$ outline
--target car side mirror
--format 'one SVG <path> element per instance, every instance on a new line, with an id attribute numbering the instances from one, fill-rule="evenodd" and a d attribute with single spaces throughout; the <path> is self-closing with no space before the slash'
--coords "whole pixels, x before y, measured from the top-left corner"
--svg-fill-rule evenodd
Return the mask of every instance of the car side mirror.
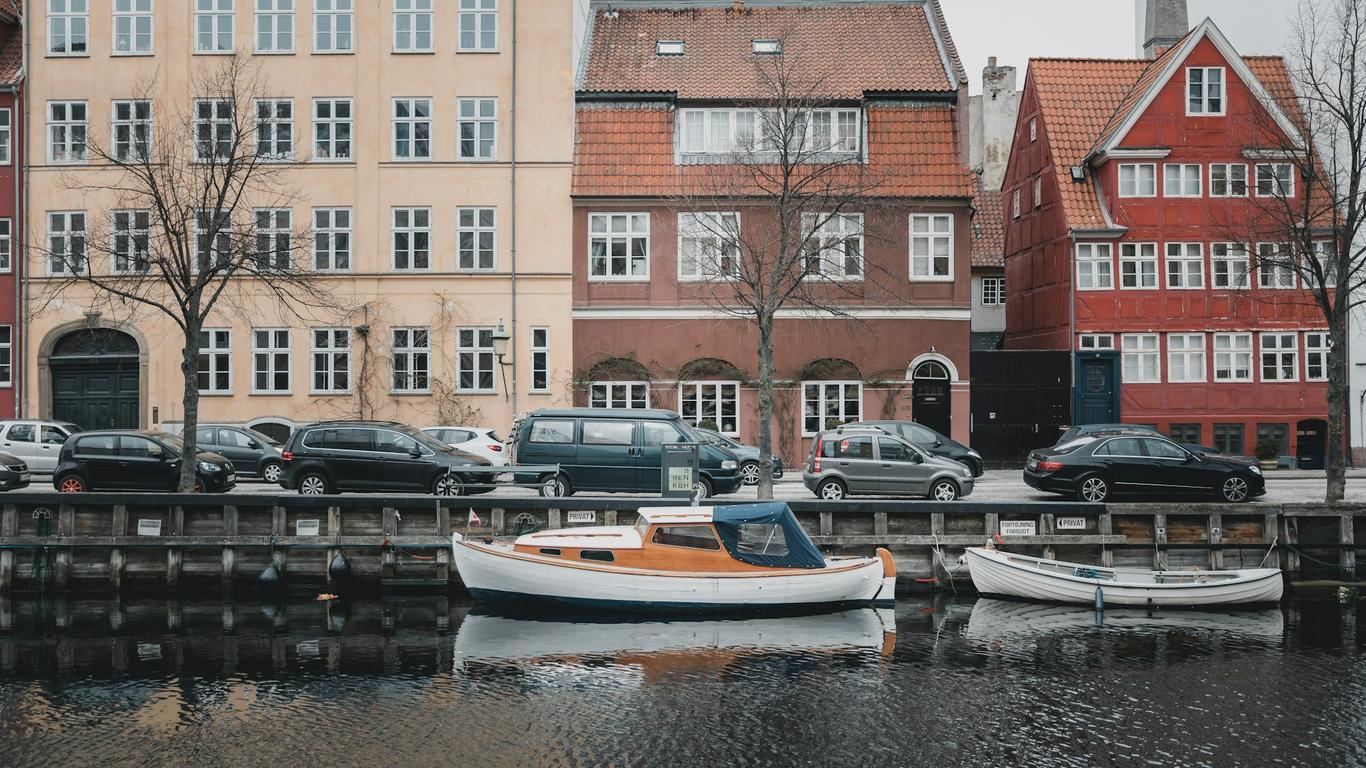
<path id="1" fill-rule="evenodd" d="M 408 455 L 412 458 L 416 459 L 421 457 L 421 450 L 417 448 L 413 448 L 409 450 Z"/>
<path id="2" fill-rule="evenodd" d="M 1197 462 L 1201 460 L 1197 453 L 1187 451 L 1185 458 L 1185 463 Z"/>
<path id="3" fill-rule="evenodd" d="M 261 448 L 261 444 L 258 441 L 252 440 L 247 443 L 247 447 L 251 449 L 256 450 Z"/>
<path id="4" fill-rule="evenodd" d="M 933 444 L 934 447 L 940 447 L 944 444 L 942 440 L 936 439 L 934 443 Z"/>
<path id="5" fill-rule="evenodd" d="M 912 463 L 919 464 L 923 464 L 923 457 L 919 454 L 913 454 L 911 458 Z"/>

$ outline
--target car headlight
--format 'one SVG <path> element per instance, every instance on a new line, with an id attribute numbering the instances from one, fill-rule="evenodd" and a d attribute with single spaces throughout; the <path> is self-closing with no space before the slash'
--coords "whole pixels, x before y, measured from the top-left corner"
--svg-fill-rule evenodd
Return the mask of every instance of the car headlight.
<path id="1" fill-rule="evenodd" d="M 1254 464 L 1249 465 L 1249 469 L 1255 474 L 1261 475 L 1262 471 L 1258 465 Z"/>
<path id="2" fill-rule="evenodd" d="M 982 458 L 981 454 L 975 450 L 969 449 L 966 455 L 979 459 Z"/>
<path id="3" fill-rule="evenodd" d="M 737 461 L 729 460 L 723 460 L 720 465 L 722 470 L 733 470 L 737 469 L 738 465 Z"/>
<path id="4" fill-rule="evenodd" d="M 208 473 L 215 473 L 221 470 L 219 466 L 210 462 L 201 460 L 197 462 L 198 469 L 203 472 Z"/>

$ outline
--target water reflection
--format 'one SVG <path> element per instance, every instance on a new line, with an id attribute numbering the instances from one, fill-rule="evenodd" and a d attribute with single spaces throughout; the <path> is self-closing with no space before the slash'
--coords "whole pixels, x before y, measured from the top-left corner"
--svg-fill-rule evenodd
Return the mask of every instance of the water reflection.
<path id="1" fill-rule="evenodd" d="M 1164 610 L 1149 612 L 1141 608 L 1108 608 L 1098 616 L 1094 610 L 1083 606 L 1051 605 L 985 598 L 973 602 L 964 635 L 971 640 L 995 642 L 1015 639 L 1034 640 L 1053 634 L 1078 634 L 1093 629 L 1132 633 L 1183 633 L 1193 635 L 1218 635 L 1266 640 L 1280 640 L 1284 637 L 1285 619 L 1279 608 L 1233 611 Z"/>

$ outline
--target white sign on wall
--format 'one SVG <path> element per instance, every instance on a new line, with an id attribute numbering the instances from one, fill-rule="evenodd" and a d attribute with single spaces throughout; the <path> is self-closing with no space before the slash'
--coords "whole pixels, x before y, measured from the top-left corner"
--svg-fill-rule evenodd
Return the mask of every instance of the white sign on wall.
<path id="1" fill-rule="evenodd" d="M 589 510 L 575 510 L 566 512 L 566 518 L 568 523 L 596 523 L 596 515 L 595 511 Z"/>
<path id="2" fill-rule="evenodd" d="M 161 519 L 139 519 L 137 523 L 137 535 L 142 536 L 160 536 L 162 523 Z"/>
<path id="3" fill-rule="evenodd" d="M 300 519 L 296 521 L 296 536 L 315 536 L 319 535 L 320 527 L 320 523 L 319 519 Z"/>
<path id="4" fill-rule="evenodd" d="M 999 525 L 1000 529 L 1000 533 L 1003 537 L 1008 536 L 1036 536 L 1037 524 L 1035 521 L 1001 521 Z"/>
<path id="5" fill-rule="evenodd" d="M 1085 530 L 1086 526 L 1086 520 L 1082 517 L 1060 517 L 1055 519 L 1055 525 L 1057 530 Z"/>

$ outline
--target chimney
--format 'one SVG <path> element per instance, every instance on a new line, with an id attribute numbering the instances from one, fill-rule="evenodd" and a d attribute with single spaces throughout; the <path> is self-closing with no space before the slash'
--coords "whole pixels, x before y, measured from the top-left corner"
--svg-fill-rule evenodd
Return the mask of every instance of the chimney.
<path id="1" fill-rule="evenodd" d="M 1187 34 L 1190 28 L 1186 0 L 1139 0 L 1145 4 L 1142 55 L 1148 59 L 1155 59 Z"/>
<path id="2" fill-rule="evenodd" d="M 973 99 L 978 102 L 974 117 L 971 165 L 981 168 L 983 187 L 988 190 L 996 190 L 1000 188 L 1008 158 L 1019 106 L 1019 93 L 1017 89 L 1017 72 L 1014 66 L 998 66 L 998 58 L 989 57 L 987 66 L 982 70 L 982 95 Z"/>

